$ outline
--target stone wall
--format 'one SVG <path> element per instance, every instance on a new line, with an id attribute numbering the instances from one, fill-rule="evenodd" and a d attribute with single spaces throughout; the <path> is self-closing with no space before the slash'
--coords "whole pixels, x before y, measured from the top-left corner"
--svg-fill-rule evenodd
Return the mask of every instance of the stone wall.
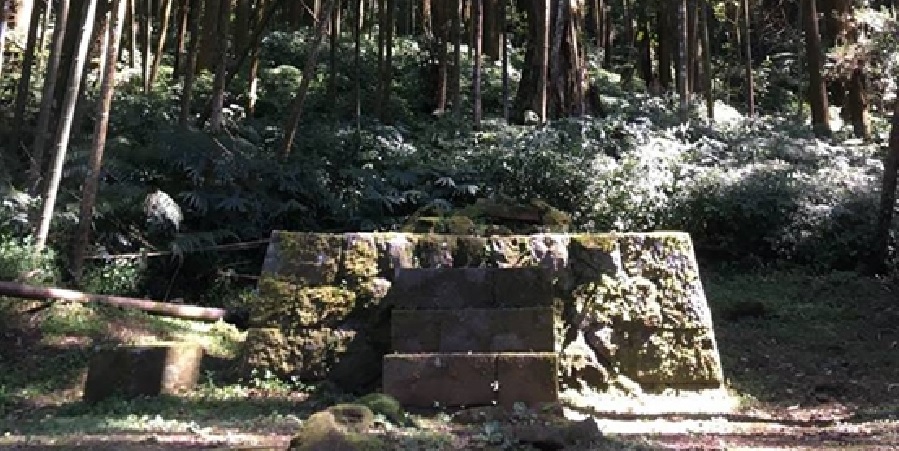
<path id="1" fill-rule="evenodd" d="M 251 307 L 251 328 L 242 360 L 242 372 L 269 370 L 281 376 L 297 376 L 305 380 L 330 379 L 346 390 L 362 392 L 378 387 L 382 358 L 389 351 L 392 304 L 391 281 L 402 268 L 456 267 L 541 267 L 549 270 L 553 289 L 556 350 L 560 357 L 560 380 L 564 390 L 596 394 L 627 385 L 642 390 L 718 388 L 724 381 L 709 313 L 689 235 L 675 232 L 620 234 L 542 234 L 486 237 L 401 233 L 366 233 L 322 234 L 275 231 L 272 235 L 259 285 L 259 299 Z M 508 299 L 527 297 L 534 284 L 524 280 L 509 280 L 494 287 Z M 445 287 L 440 290 L 458 290 L 463 308 L 465 287 Z"/>

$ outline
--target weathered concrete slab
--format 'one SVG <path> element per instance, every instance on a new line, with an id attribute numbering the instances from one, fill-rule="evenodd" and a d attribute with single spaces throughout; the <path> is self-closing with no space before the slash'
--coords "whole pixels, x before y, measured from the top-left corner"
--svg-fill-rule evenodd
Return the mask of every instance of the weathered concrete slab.
<path id="1" fill-rule="evenodd" d="M 91 358 L 82 398 L 88 402 L 96 402 L 114 396 L 129 398 L 140 396 L 156 396 L 162 394 L 177 394 L 184 390 L 193 388 L 198 380 L 202 358 L 204 354 L 203 348 L 195 343 L 162 343 L 153 345 L 127 346 L 99 349 Z"/>
<path id="2" fill-rule="evenodd" d="M 551 307 L 537 308 L 475 309 L 453 310 L 393 310 L 392 327 L 392 350 L 402 353 L 425 352 L 515 352 L 553 351 L 555 346 L 554 327 L 554 312 Z"/>
<path id="3" fill-rule="evenodd" d="M 532 406 L 541 404 L 557 402 L 559 394 L 558 377 L 558 355 L 552 351 L 544 353 L 505 353 L 497 355 L 498 405 L 510 407 L 519 402 Z"/>
<path id="4" fill-rule="evenodd" d="M 418 407 L 491 405 L 495 402 L 506 407 L 512 407 L 519 402 L 530 406 L 558 402 L 558 361 L 555 353 L 432 353 L 428 354 L 391 354 L 384 357 L 383 390 L 404 405 Z"/>
<path id="5" fill-rule="evenodd" d="M 493 402 L 494 396 L 493 383 L 495 379 L 496 359 L 495 354 L 392 354 L 384 356 L 383 377 L 383 392 L 392 396 L 405 406 L 426 407 L 487 405 Z"/>

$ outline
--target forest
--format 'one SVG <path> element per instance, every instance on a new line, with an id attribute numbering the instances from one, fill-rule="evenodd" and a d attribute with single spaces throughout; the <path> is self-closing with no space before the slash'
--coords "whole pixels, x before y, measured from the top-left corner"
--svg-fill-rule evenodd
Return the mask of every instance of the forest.
<path id="1" fill-rule="evenodd" d="M 0 0 L 0 281 L 239 311 L 252 298 L 272 230 L 327 232 L 407 230 L 420 216 L 451 218 L 487 201 L 507 205 L 547 205 L 563 214 L 566 232 L 685 231 L 691 235 L 716 320 L 723 317 L 722 358 L 735 389 L 768 406 L 789 404 L 828 382 L 799 384 L 788 376 L 816 372 L 827 336 L 872 373 L 863 377 L 842 366 L 853 383 L 844 400 L 876 418 L 896 419 L 896 404 L 879 402 L 899 394 L 897 271 L 895 210 L 899 151 L 899 11 L 895 0 L 137 0 Z M 108 334 L 107 323 L 136 319 L 103 306 L 53 307 L 0 297 L 0 342 L 31 337 Z M 67 382 L 49 377 L 41 387 L 25 389 L 28 375 L 0 375 L 0 419 L 99 413 L 34 405 L 34 391 L 57 397 Z M 777 368 L 750 345 L 761 337 L 796 341 Z M 104 415 L 152 413 L 159 405 L 110 405 Z M 85 360 L 85 352 L 53 354 L 67 368 Z M 255 380 L 254 392 L 278 392 L 284 381 Z M 239 330 L 203 332 L 217 341 L 230 342 Z M 880 444 L 899 444 L 895 421 L 887 429 Z M 222 407 L 208 401 L 216 378 L 210 376 L 205 409 Z M 25 355 L 0 351 L 0 362 Z M 36 316 L 41 326 L 22 326 Z M 628 450 L 645 445 L 614 443 Z"/>

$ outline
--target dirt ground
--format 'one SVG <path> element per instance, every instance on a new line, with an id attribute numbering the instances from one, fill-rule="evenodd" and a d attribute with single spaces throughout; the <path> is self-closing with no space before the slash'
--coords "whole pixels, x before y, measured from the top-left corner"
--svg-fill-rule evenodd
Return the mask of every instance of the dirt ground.
<path id="1" fill-rule="evenodd" d="M 896 285 L 852 276 L 822 280 L 801 276 L 779 276 L 767 286 L 764 277 L 733 277 L 705 282 L 716 318 L 716 333 L 730 391 L 741 398 L 741 408 L 728 414 L 674 415 L 605 414 L 594 417 L 605 441 L 577 449 L 650 450 L 820 449 L 899 450 L 899 300 Z M 51 321 L 59 321 L 60 312 L 51 308 L 0 317 L 0 449 L 166 450 L 171 449 L 285 449 L 302 421 L 311 413 L 336 401 L 333 396 L 280 390 L 211 387 L 212 379 L 187 400 L 146 401 L 86 407 L 80 400 L 86 357 L 94 345 L 106 341 L 122 342 L 170 338 L 176 329 L 139 316 L 92 318 L 102 329 L 91 328 L 80 322 L 49 328 Z M 467 449 L 541 449 L 512 443 L 494 444 L 484 440 L 484 425 L 459 425 L 447 420 L 445 414 L 420 417 L 416 428 L 382 427 L 372 432 L 388 438 L 396 450 Z M 762 303 L 767 310 L 751 317 L 727 316 L 728 308 L 748 298 Z M 206 340 L 212 332 L 200 330 Z"/>

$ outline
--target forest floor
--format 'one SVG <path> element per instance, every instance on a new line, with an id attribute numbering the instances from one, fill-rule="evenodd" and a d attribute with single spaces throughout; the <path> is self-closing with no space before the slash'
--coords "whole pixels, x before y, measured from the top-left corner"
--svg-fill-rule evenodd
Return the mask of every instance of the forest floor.
<path id="1" fill-rule="evenodd" d="M 233 356 L 244 335 L 230 326 L 174 320 L 111 308 L 60 303 L 46 304 L 0 300 L 0 449 L 31 449 L 152 450 L 194 448 L 219 449 L 285 449 L 303 420 L 315 411 L 350 398 L 317 387 L 285 383 L 263 377 L 250 381 L 222 381 L 228 358 Z M 783 269 L 763 271 L 706 271 L 703 282 L 715 319 L 716 333 L 730 393 L 739 400 L 740 408 L 726 415 L 608 415 L 595 418 L 603 438 L 581 449 L 704 449 L 899 449 L 899 285 L 894 281 L 862 277 L 852 273 L 831 273 L 823 276 Z M 106 401 L 91 405 L 80 401 L 87 359 L 93 347 L 102 343 L 129 343 L 190 338 L 203 344 L 212 358 L 197 389 L 180 397 Z M 415 427 L 384 427 L 377 431 L 399 450 L 466 449 L 531 449 L 507 440 L 494 441 L 492 425 L 454 423 L 446 412 L 415 416 Z"/>

